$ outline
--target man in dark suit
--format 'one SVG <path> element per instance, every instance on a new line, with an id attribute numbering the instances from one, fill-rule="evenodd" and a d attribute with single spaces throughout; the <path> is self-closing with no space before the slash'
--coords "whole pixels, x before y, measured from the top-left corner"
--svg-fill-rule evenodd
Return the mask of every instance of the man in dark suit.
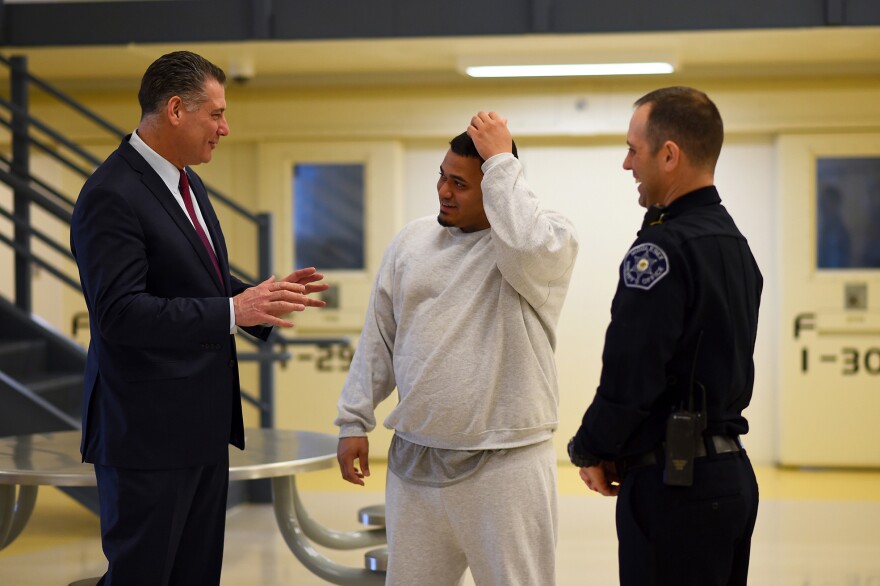
<path id="1" fill-rule="evenodd" d="M 228 444 L 245 448 L 234 332 L 237 326 L 265 340 L 272 326 L 291 327 L 284 315 L 324 304 L 307 296 L 327 288 L 314 268 L 298 270 L 280 281 L 272 277 L 253 287 L 230 275 L 225 241 L 202 181 L 188 166 L 209 162 L 220 138 L 228 134 L 223 70 L 190 52 L 174 52 L 157 59 L 144 73 L 138 97 L 143 114 L 137 129 L 89 178 L 78 197 L 71 225 L 71 248 L 76 258 L 90 319 L 91 338 L 85 375 L 82 450 L 84 460 L 95 464 L 100 503 L 102 544 L 110 566 L 99 584 L 120 586 L 217 585 L 220 581 L 228 481 Z"/>

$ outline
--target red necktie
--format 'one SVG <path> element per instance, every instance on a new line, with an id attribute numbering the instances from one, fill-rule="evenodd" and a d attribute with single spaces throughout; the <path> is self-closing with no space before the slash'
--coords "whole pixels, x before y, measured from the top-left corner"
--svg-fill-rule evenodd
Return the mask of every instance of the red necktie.
<path id="1" fill-rule="evenodd" d="M 195 212 L 189 186 L 188 178 L 184 170 L 180 170 L 180 179 L 179 188 L 187 211 L 195 229 L 208 254 L 211 259 L 221 284 L 223 283 L 222 275 L 218 261 L 209 240 L 202 227 Z"/>

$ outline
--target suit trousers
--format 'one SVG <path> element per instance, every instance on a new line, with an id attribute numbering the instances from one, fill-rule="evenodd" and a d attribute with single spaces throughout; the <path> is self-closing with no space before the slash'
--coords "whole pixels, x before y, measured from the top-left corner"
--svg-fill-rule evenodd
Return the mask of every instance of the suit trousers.
<path id="1" fill-rule="evenodd" d="M 555 584 L 555 552 L 558 530 L 556 456 L 551 439 L 537 444 L 507 450 L 492 457 L 474 474 L 457 483 L 441 487 L 424 486 L 403 481 L 390 471 L 387 475 L 386 496 L 386 527 L 389 547 L 388 586 L 450 586 L 461 584 L 465 571 L 469 566 L 476 586 L 530 586 Z"/>
<path id="2" fill-rule="evenodd" d="M 695 460 L 693 487 L 666 486 L 663 482 L 663 462 L 634 469 L 625 474 L 618 497 L 616 517 L 619 542 L 619 569 L 621 586 L 745 586 L 747 582 L 751 539 L 756 520 L 759 496 L 755 474 L 745 451 L 709 456 Z"/>
<path id="3" fill-rule="evenodd" d="M 102 543 L 109 565 L 99 584 L 105 586 L 214 586 L 219 585 L 223 553 L 228 483 L 228 456 L 221 461 L 198 467 L 161 470 L 144 470 L 95 465 L 99 493 Z"/>

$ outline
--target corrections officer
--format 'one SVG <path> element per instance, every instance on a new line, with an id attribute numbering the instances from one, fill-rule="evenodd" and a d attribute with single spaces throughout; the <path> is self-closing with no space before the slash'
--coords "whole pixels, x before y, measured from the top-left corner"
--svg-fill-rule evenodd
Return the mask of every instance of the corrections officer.
<path id="1" fill-rule="evenodd" d="M 749 430 L 742 413 L 751 400 L 754 376 L 753 360 L 762 278 L 748 244 L 725 209 L 714 184 L 714 169 L 723 143 L 723 124 L 716 106 L 704 93 L 684 86 L 656 90 L 637 100 L 627 136 L 628 152 L 622 167 L 631 171 L 638 185 L 640 205 L 648 209 L 641 230 L 622 262 L 605 343 L 600 384 L 578 432 L 569 444 L 569 454 L 587 487 L 606 496 L 616 495 L 620 582 L 622 586 L 669 585 L 738 585 L 747 583 L 750 542 L 757 514 L 758 492 L 754 471 L 738 437 Z"/>

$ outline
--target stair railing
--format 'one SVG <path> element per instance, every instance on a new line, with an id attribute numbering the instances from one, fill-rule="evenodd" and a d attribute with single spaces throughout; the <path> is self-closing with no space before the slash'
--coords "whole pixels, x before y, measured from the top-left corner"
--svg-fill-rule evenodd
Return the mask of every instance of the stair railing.
<path id="1" fill-rule="evenodd" d="M 0 64 L 9 70 L 9 100 L 0 94 L 0 125 L 12 132 L 11 157 L 0 156 L 0 181 L 13 189 L 13 207 L 10 211 L 0 206 L 0 215 L 13 222 L 14 232 L 12 239 L 0 233 L 0 243 L 14 250 L 15 305 L 29 314 L 32 310 L 33 267 L 40 267 L 69 287 L 81 292 L 80 284 L 54 263 L 34 252 L 31 245 L 34 238 L 45 244 L 69 262 L 75 262 L 66 242 L 60 242 L 34 226 L 31 220 L 31 210 L 34 205 L 69 226 L 75 200 L 32 175 L 30 165 L 30 150 L 37 149 L 80 176 L 85 180 L 102 161 L 87 150 L 36 117 L 29 110 L 31 88 L 39 89 L 120 142 L 127 133 L 51 85 L 27 72 L 27 58 L 19 55 L 8 58 L 0 55 Z M 246 336 L 238 338 L 254 346 L 254 352 L 239 352 L 239 360 L 259 362 L 259 392 L 257 398 L 243 389 L 242 398 L 260 411 L 260 427 L 274 427 L 274 363 L 288 361 L 292 357 L 286 347 L 294 345 L 312 345 L 325 346 L 348 343 L 348 339 L 312 338 L 287 338 L 275 331 L 266 343 Z M 256 268 L 250 271 L 230 259 L 230 272 L 245 281 L 255 283 L 262 280 L 261 276 L 272 274 L 272 216 L 268 213 L 252 213 L 207 183 L 206 188 L 214 203 L 230 211 L 237 218 L 253 226 L 256 232 Z M 75 316 L 73 323 L 82 328 L 82 316 Z"/>

